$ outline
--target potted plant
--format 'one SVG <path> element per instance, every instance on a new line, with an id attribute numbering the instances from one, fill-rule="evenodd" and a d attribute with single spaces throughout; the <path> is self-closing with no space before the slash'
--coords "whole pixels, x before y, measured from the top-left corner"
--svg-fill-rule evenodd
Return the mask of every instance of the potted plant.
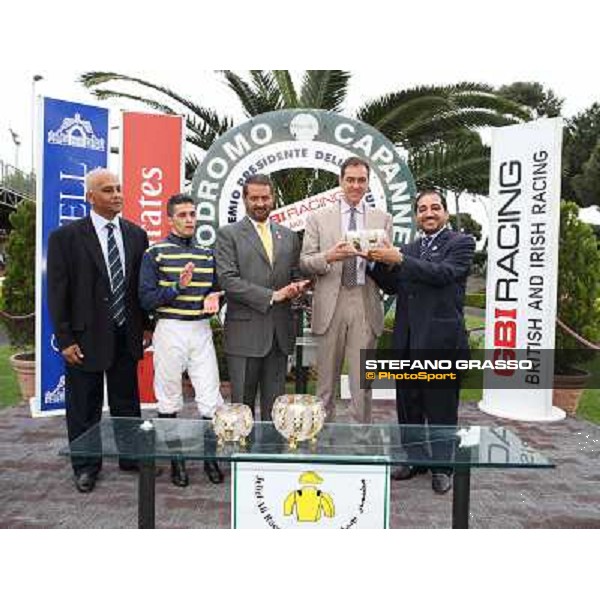
<path id="1" fill-rule="evenodd" d="M 35 362 L 34 343 L 35 321 L 35 232 L 36 206 L 34 201 L 23 201 L 9 218 L 13 228 L 9 236 L 6 251 L 6 275 L 3 285 L 2 301 L 3 321 L 8 333 L 10 345 L 18 351 L 9 359 L 17 374 L 23 398 L 27 400 L 34 395 L 35 385 Z"/>
<path id="2" fill-rule="evenodd" d="M 559 320 L 585 339 L 596 343 L 600 338 L 600 252 L 597 240 L 590 225 L 584 223 L 578 219 L 579 208 L 575 203 L 562 201 L 561 206 L 558 289 L 558 307 L 557 312 Z M 579 399 L 589 379 L 589 373 L 579 367 L 592 357 L 590 351 L 583 348 L 580 342 L 557 325 L 556 334 L 555 355 L 554 404 L 572 414 L 576 412 Z"/>

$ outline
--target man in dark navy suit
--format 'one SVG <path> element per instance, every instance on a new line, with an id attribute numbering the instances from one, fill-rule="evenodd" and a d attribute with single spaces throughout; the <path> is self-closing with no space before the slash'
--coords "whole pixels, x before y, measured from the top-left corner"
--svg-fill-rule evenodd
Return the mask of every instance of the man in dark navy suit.
<path id="1" fill-rule="evenodd" d="M 109 407 L 112 416 L 133 417 L 140 416 L 137 376 L 137 362 L 142 357 L 144 330 L 145 316 L 138 301 L 138 284 L 141 261 L 148 244 L 147 233 L 136 225 L 120 217 L 123 201 L 120 182 L 114 174 L 105 169 L 95 169 L 86 176 L 86 198 L 92 208 L 90 215 L 59 228 L 50 234 L 47 259 L 49 309 L 58 345 L 65 361 L 65 395 L 68 436 L 70 442 L 100 421 L 103 401 L 104 374 L 106 374 Z M 101 466 L 101 458 L 72 457 L 76 488 L 84 494 L 93 490 Z M 137 470 L 137 463 L 122 458 L 119 466 L 124 470 Z"/>
<path id="2" fill-rule="evenodd" d="M 379 262 L 370 274 L 387 293 L 397 295 L 395 323 L 393 335 L 393 348 L 401 353 L 403 359 L 434 359 L 437 351 L 454 353 L 469 350 L 463 312 L 466 283 L 474 255 L 475 243 L 473 237 L 447 229 L 449 217 L 446 200 L 442 193 L 434 189 L 420 191 L 415 200 L 416 222 L 423 235 L 417 240 L 398 249 L 389 244 L 369 252 L 369 259 Z M 456 426 L 459 400 L 459 381 L 454 385 L 440 389 L 433 389 L 425 384 L 415 389 L 397 388 L 397 408 L 399 423 L 405 425 L 428 425 L 431 454 L 425 453 L 426 441 L 423 435 L 410 434 L 410 440 L 405 439 L 408 456 L 418 462 L 426 462 L 430 457 L 439 465 L 432 468 L 432 488 L 437 493 L 445 493 L 451 489 L 451 468 L 438 464 L 451 460 L 454 447 L 453 429 L 434 426 Z M 391 476 L 397 480 L 405 480 L 428 471 L 424 466 L 404 466 L 395 470 Z"/>

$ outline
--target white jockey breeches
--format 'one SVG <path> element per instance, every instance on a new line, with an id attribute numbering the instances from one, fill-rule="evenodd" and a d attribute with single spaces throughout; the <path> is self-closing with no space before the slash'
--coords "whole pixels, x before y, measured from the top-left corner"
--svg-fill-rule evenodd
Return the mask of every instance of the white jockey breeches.
<path id="1" fill-rule="evenodd" d="M 169 414 L 180 411 L 183 407 L 182 374 L 187 370 L 193 387 L 200 416 L 212 418 L 217 407 L 224 402 L 221 394 L 217 359 L 212 337 L 212 331 L 208 320 L 186 321 L 171 319 L 159 319 L 153 336 L 154 356 L 154 389 L 158 404 L 158 412 Z"/>

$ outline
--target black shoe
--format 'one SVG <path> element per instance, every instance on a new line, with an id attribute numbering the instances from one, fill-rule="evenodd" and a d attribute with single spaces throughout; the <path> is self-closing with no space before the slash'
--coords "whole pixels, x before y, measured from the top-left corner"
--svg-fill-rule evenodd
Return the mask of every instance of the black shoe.
<path id="1" fill-rule="evenodd" d="M 452 487 L 452 480 L 451 476 L 445 473 L 432 473 L 432 488 L 435 493 L 440 494 L 446 494 Z"/>
<path id="2" fill-rule="evenodd" d="M 185 462 L 182 460 L 172 460 L 171 463 L 171 480 L 174 485 L 178 487 L 187 487 L 189 484 L 189 479 L 188 475 L 186 471 Z"/>
<path id="3" fill-rule="evenodd" d="M 80 493 L 87 493 L 91 492 L 94 488 L 96 483 L 96 475 L 86 472 L 84 472 L 74 476 L 75 485 L 77 489 Z"/>
<path id="4" fill-rule="evenodd" d="M 426 474 L 428 470 L 428 467 L 418 466 L 413 466 L 403 465 L 394 470 L 391 475 L 391 478 L 396 481 L 408 480 L 413 478 L 418 475 Z"/>
<path id="5" fill-rule="evenodd" d="M 214 484 L 219 484 L 224 481 L 224 477 L 219 467 L 217 462 L 213 461 L 204 461 L 204 470 L 207 475 L 209 480 Z"/>

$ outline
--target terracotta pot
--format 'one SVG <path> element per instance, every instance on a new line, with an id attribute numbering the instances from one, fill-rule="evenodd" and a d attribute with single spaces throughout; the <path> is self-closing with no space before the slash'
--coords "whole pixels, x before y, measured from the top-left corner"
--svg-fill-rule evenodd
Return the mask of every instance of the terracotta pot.
<path id="1" fill-rule="evenodd" d="M 591 376 L 589 372 L 579 369 L 573 369 L 573 374 L 554 374 L 554 381 L 553 405 L 563 409 L 568 415 L 573 416 L 576 414 L 579 402 L 582 395 L 587 386 L 587 383 Z"/>
<path id="2" fill-rule="evenodd" d="M 23 400 L 27 401 L 35 395 L 35 355 L 32 353 L 17 353 L 9 358 L 12 367 L 16 373 Z"/>

